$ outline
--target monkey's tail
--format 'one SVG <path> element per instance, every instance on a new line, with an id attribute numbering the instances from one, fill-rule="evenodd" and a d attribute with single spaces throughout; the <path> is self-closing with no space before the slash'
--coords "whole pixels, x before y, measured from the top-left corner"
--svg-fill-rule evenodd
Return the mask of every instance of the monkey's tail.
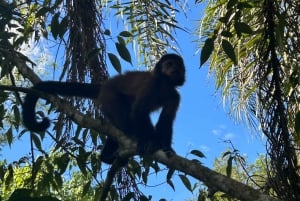
<path id="1" fill-rule="evenodd" d="M 45 93 L 56 94 L 66 96 L 77 96 L 95 99 L 99 95 L 100 89 L 100 84 L 73 83 L 72 83 L 68 82 L 45 81 L 38 83 L 31 88 Z M 40 97 L 32 93 L 28 93 L 25 98 L 24 101 L 22 116 L 24 125 L 31 131 L 36 132 L 41 132 L 46 130 L 50 125 L 50 121 L 46 116 L 39 122 L 36 120 L 35 107 L 38 100 Z"/>

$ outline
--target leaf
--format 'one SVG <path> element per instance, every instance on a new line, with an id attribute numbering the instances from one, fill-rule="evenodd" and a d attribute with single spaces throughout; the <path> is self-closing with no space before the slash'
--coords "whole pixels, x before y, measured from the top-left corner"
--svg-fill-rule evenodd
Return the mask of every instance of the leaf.
<path id="1" fill-rule="evenodd" d="M 248 34 L 252 34 L 253 31 L 252 31 L 251 27 L 247 24 L 243 22 L 236 22 L 234 25 L 234 27 L 236 31 L 238 36 L 240 37 L 242 34 L 243 33 Z"/>
<path id="2" fill-rule="evenodd" d="M 119 73 L 121 73 L 121 65 L 119 60 L 117 56 L 111 53 L 108 53 L 108 55 L 109 59 L 113 66 L 115 70 Z"/>
<path id="3" fill-rule="evenodd" d="M 180 174 L 179 176 L 181 180 L 187 189 L 191 192 L 192 192 L 192 189 L 191 184 L 187 177 L 184 175 Z"/>
<path id="4" fill-rule="evenodd" d="M 91 182 L 91 180 L 89 180 L 83 187 L 82 197 L 85 197 L 83 196 L 87 195 L 88 192 L 90 188 Z"/>
<path id="5" fill-rule="evenodd" d="M 6 133 L 5 136 L 6 134 L 7 141 L 10 147 L 11 145 L 13 140 L 13 136 L 12 127 L 10 127 Z"/>
<path id="6" fill-rule="evenodd" d="M 65 172 L 68 166 L 70 159 L 68 154 L 67 153 L 64 153 L 64 154 L 60 156 L 62 157 L 58 158 L 57 162 L 56 160 L 58 168 L 59 169 L 59 173 L 62 174 Z"/>
<path id="7" fill-rule="evenodd" d="M 6 173 L 6 178 L 4 183 L 7 187 L 8 186 L 13 182 L 14 171 L 13 168 L 11 164 L 9 164 L 8 167 L 8 171 L 7 172 L 9 173 Z"/>
<path id="8" fill-rule="evenodd" d="M 168 179 L 170 180 L 167 180 L 167 184 L 175 191 L 175 187 L 172 181 L 173 180 Z"/>
<path id="9" fill-rule="evenodd" d="M 100 164 L 99 155 L 96 153 L 92 153 L 91 156 L 91 162 L 92 174 L 93 176 L 97 176 L 97 174 L 100 169 Z"/>
<path id="10" fill-rule="evenodd" d="M 64 38 L 63 37 L 66 32 L 68 28 L 69 21 L 69 17 L 68 19 L 69 16 L 65 16 L 61 21 L 59 27 L 59 34 L 60 38 Z"/>
<path id="11" fill-rule="evenodd" d="M 42 7 L 41 9 L 37 11 L 35 15 L 36 17 L 37 18 L 38 18 L 45 15 L 46 13 L 50 11 L 49 7 Z"/>
<path id="12" fill-rule="evenodd" d="M 227 160 L 226 174 L 228 177 L 231 177 L 232 171 L 232 161 L 234 157 L 229 157 L 228 162 Z"/>
<path id="13" fill-rule="evenodd" d="M 131 64 L 132 64 L 131 57 L 131 56 L 128 49 L 127 48 L 125 44 L 121 43 L 117 43 L 115 44 L 118 52 L 122 59 L 123 59 Z"/>
<path id="14" fill-rule="evenodd" d="M 166 176 L 167 181 L 171 179 L 175 171 L 175 169 L 171 168 L 170 168 L 167 174 L 167 178 Z"/>
<path id="15" fill-rule="evenodd" d="M 214 48 L 214 42 L 215 38 L 207 38 L 205 42 L 203 47 L 201 51 L 200 62 L 200 67 L 206 62 L 212 53 L 212 52 Z"/>
<path id="16" fill-rule="evenodd" d="M 124 39 L 122 38 L 124 37 L 118 36 L 117 35 L 118 42 L 123 45 L 126 45 L 126 43 Z"/>
<path id="17" fill-rule="evenodd" d="M 231 151 L 228 151 L 224 153 L 222 157 L 223 158 L 229 154 L 231 154 Z"/>
<path id="18" fill-rule="evenodd" d="M 227 55 L 234 63 L 235 64 L 237 63 L 236 58 L 236 57 L 233 46 L 231 44 L 228 40 L 223 39 L 222 42 L 222 47 L 224 51 Z"/>
<path id="19" fill-rule="evenodd" d="M 13 105 L 13 109 L 12 107 L 14 114 L 15 121 L 14 124 L 16 128 L 18 128 L 20 124 L 20 120 L 21 122 L 19 107 L 18 109 L 17 105 Z"/>
<path id="20" fill-rule="evenodd" d="M 59 33 L 59 21 L 58 19 L 60 15 L 59 11 L 58 13 L 56 13 L 53 17 L 50 25 L 51 29 L 51 32 L 55 40 L 56 40 Z"/>
<path id="21" fill-rule="evenodd" d="M 42 150 L 41 142 L 40 139 L 36 134 L 32 133 L 31 132 L 31 136 L 33 141 L 35 145 L 38 150 Z"/>
<path id="22" fill-rule="evenodd" d="M 63 181 L 61 176 L 56 170 L 54 173 L 54 178 L 58 188 L 61 188 L 63 183 Z"/>
<path id="23" fill-rule="evenodd" d="M 222 36 L 227 37 L 231 37 L 234 35 L 229 31 L 222 31 L 221 34 Z"/>
<path id="24" fill-rule="evenodd" d="M 122 31 L 119 35 L 123 37 L 132 37 L 133 36 L 130 32 L 126 31 Z"/>
<path id="25" fill-rule="evenodd" d="M 40 156 L 36 159 L 35 164 L 32 169 L 32 178 L 35 178 L 40 170 L 44 161 L 44 157 L 42 156 Z"/>
<path id="26" fill-rule="evenodd" d="M 205 158 L 205 156 L 201 151 L 197 150 L 193 150 L 192 149 L 191 154 L 198 156 L 200 158 Z"/>

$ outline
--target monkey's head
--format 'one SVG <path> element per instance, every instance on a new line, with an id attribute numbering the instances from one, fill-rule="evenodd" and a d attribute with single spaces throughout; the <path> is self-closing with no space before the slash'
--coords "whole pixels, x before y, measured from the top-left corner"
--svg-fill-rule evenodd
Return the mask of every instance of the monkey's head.
<path id="1" fill-rule="evenodd" d="M 179 55 L 173 54 L 166 54 L 159 60 L 155 67 L 154 72 L 155 76 L 161 77 L 165 77 L 162 79 L 166 79 L 171 85 L 176 86 L 180 86 L 184 84 L 185 80 L 185 68 L 183 60 Z"/>

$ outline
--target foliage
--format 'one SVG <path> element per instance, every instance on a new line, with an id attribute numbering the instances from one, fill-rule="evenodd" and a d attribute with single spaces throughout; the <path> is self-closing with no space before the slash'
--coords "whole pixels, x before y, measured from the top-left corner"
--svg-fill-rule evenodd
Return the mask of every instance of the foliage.
<path id="1" fill-rule="evenodd" d="M 261 155 L 255 160 L 253 164 L 248 163 L 246 158 L 240 155 L 239 150 L 235 149 L 231 143 L 232 142 L 227 142 L 231 144 L 231 148 L 223 152 L 219 157 L 215 159 L 214 164 L 214 169 L 218 172 L 233 178 L 236 180 L 253 187 L 253 188 L 262 190 L 268 188 L 267 168 L 265 162 L 267 157 Z M 206 187 L 202 184 L 199 189 L 198 198 L 196 199 L 200 200 L 229 201 L 236 201 L 239 199 L 234 198 L 227 194 L 222 192 L 214 192 L 210 190 L 213 190 Z M 230 170 L 230 174 L 228 174 L 229 168 Z M 195 200 L 196 198 L 190 199 Z"/>
<path id="2" fill-rule="evenodd" d="M 206 15 L 202 22 L 202 36 L 205 40 L 201 54 L 200 61 L 202 66 L 210 57 L 210 69 L 215 75 L 217 88 L 222 91 L 224 102 L 227 101 L 232 115 L 241 120 L 246 119 L 249 124 L 256 129 L 260 127 L 268 142 L 268 153 L 271 161 L 269 171 L 277 175 L 273 180 L 272 187 L 275 191 L 277 196 L 285 200 L 296 200 L 300 198 L 299 190 L 300 177 L 298 161 L 299 153 L 299 110 L 300 106 L 299 83 L 299 47 L 298 38 L 300 29 L 297 23 L 299 19 L 299 3 L 292 1 L 273 1 L 269 0 L 259 1 L 250 1 L 232 0 L 228 1 L 219 0 L 210 1 L 206 11 Z"/>
<path id="3" fill-rule="evenodd" d="M 86 200 L 84 201 L 94 200 L 93 196 L 95 192 L 95 187 L 89 188 L 84 184 L 88 184 L 91 177 L 84 175 L 80 172 L 72 170 L 73 169 L 71 163 L 63 162 L 63 167 L 59 157 L 50 154 L 49 159 L 55 159 L 53 160 L 40 162 L 40 167 L 36 164 L 33 165 L 28 163 L 29 159 L 17 161 L 12 164 L 7 165 L 3 163 L 1 167 L 2 171 L 1 177 L 3 182 L 1 186 L 2 199 L 7 200 L 23 200 L 26 193 L 28 195 L 28 199 L 41 200 L 49 199 L 55 200 L 54 197 L 58 198 L 61 200 Z M 31 185 L 35 185 L 36 190 L 32 191 Z M 69 171 L 66 171 L 65 167 L 67 164 Z M 35 179 L 31 178 L 36 172 Z M 22 198 L 17 198 L 19 194 Z M 74 166 L 76 163 L 72 162 Z M 53 162 L 50 165 L 49 162 Z"/>
<path id="4" fill-rule="evenodd" d="M 142 56 L 141 63 L 149 67 L 153 66 L 157 58 L 158 58 L 167 51 L 167 47 L 176 50 L 176 37 L 172 34 L 175 29 L 182 29 L 178 24 L 176 17 L 176 13 L 180 11 L 176 7 L 180 6 L 180 1 L 177 2 L 177 4 L 172 4 L 168 1 L 153 1 L 143 0 L 141 1 L 113 1 L 111 6 L 109 0 L 107 5 L 116 10 L 115 11 L 115 15 L 119 16 L 124 24 L 125 24 L 130 34 L 126 33 L 126 37 L 130 36 L 126 41 L 133 43 L 133 47 L 135 52 L 137 52 L 138 57 Z M 119 54 L 121 52 L 117 46 Z"/>

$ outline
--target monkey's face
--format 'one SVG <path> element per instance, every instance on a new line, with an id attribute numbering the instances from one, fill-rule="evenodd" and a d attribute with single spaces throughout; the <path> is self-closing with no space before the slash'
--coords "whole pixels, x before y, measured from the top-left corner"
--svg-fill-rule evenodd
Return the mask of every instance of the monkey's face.
<path id="1" fill-rule="evenodd" d="M 168 59 L 164 61 L 163 61 L 161 65 L 161 73 L 170 81 L 172 85 L 177 86 L 182 86 L 185 81 L 185 68 L 183 63 L 181 60 L 173 59 Z"/>

